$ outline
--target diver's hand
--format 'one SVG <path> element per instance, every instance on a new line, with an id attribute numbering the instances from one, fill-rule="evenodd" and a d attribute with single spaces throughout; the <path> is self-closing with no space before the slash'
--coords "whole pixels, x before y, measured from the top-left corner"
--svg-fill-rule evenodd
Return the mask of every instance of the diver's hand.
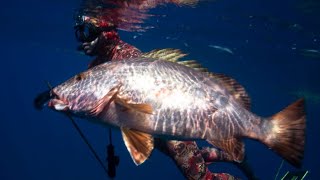
<path id="1" fill-rule="evenodd" d="M 94 56 L 97 55 L 97 47 L 99 39 L 99 37 L 96 38 L 96 39 L 90 42 L 86 42 L 82 43 L 78 49 L 84 51 L 85 54 L 90 56 Z"/>

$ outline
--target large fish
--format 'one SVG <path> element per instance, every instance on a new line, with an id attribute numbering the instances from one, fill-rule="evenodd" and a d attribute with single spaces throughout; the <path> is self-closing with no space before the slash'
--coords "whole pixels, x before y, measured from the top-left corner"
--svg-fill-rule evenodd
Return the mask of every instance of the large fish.
<path id="1" fill-rule="evenodd" d="M 136 164 L 142 164 L 153 150 L 153 136 L 172 139 L 203 139 L 227 152 L 234 161 L 242 161 L 244 157 L 244 145 L 241 140 L 246 137 L 260 141 L 273 150 L 293 165 L 299 167 L 303 158 L 305 137 L 305 123 L 304 100 L 300 99 L 273 116 L 266 118 L 258 116 L 249 111 L 228 89 L 218 76 L 213 76 L 176 63 L 161 60 L 145 58 L 108 62 L 92 68 L 75 76 L 51 90 L 52 98 L 47 105 L 56 110 L 87 119 L 93 122 L 120 127 L 124 141 L 131 156 Z"/>

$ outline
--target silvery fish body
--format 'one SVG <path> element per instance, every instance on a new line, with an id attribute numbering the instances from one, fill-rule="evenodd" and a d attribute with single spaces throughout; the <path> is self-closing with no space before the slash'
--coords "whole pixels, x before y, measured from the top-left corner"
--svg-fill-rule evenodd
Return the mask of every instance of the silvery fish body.
<path id="1" fill-rule="evenodd" d="M 211 77 L 207 74 L 179 64 L 171 62 L 146 58 L 108 62 L 92 68 L 75 76 L 52 90 L 55 97 L 49 102 L 49 106 L 58 111 L 67 111 L 73 114 L 102 124 L 111 125 L 125 129 L 129 129 L 139 132 L 172 139 L 204 139 L 226 151 L 237 161 L 242 161 L 244 148 L 241 137 L 249 137 L 260 141 L 272 148 L 294 165 L 299 165 L 302 158 L 304 137 L 305 120 L 303 110 L 303 101 L 300 100 L 270 118 L 262 118 L 250 112 L 240 103 L 235 98 L 220 80 Z M 286 140 L 280 141 L 278 136 L 288 133 L 294 138 L 302 140 L 303 144 L 294 145 L 293 153 L 297 156 L 287 157 L 283 153 L 292 146 L 285 148 L 280 144 L 285 144 Z M 299 132 L 292 136 L 287 120 L 295 123 Z"/>
<path id="2" fill-rule="evenodd" d="M 227 138 L 246 133 L 251 126 L 255 123 L 256 117 L 239 105 L 222 85 L 210 78 L 205 74 L 175 63 L 159 60 L 151 62 L 150 58 L 141 60 L 119 61 L 100 65 L 80 74 L 52 90 L 73 105 L 68 108 L 76 114 L 77 113 L 103 123 L 110 124 L 121 127 L 127 127 L 139 130 L 143 129 L 144 132 L 160 135 L 177 136 L 184 138 L 209 139 L 214 139 Z M 127 103 L 134 104 L 150 104 L 153 110 L 151 114 L 146 115 L 146 120 L 135 119 L 134 123 L 130 117 L 122 117 L 125 113 L 119 113 L 116 106 L 110 104 L 109 109 L 101 113 L 97 119 L 95 116 L 91 117 L 91 112 L 99 100 L 116 88 L 117 90 L 117 97 L 128 100 Z M 80 76 L 82 82 L 78 83 Z"/>

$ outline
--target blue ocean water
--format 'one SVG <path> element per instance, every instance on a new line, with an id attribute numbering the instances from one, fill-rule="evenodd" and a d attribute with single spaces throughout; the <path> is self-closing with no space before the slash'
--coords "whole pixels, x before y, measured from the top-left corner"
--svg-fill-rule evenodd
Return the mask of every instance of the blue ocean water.
<path id="1" fill-rule="evenodd" d="M 122 39 L 146 52 L 156 48 L 178 48 L 189 54 L 189 58 L 196 59 L 212 71 L 228 74 L 238 80 L 247 90 L 252 100 L 252 111 L 263 116 L 269 116 L 279 111 L 300 97 L 306 97 L 307 113 L 307 135 L 303 165 L 302 169 L 311 171 L 306 179 L 319 179 L 320 173 L 319 119 L 320 83 L 320 23 L 318 19 L 320 12 L 320 2 L 315 0 L 303 1 L 305 0 L 264 1 L 216 0 L 218 1 L 201 2 L 196 8 L 180 7 L 170 5 L 151 10 L 153 14 L 166 14 L 166 17 L 158 16 L 150 18 L 147 22 L 157 27 L 140 34 L 133 32 L 120 32 Z M 55 86 L 71 76 L 85 69 L 91 58 L 77 52 L 73 27 L 74 23 L 73 16 L 74 10 L 79 7 L 80 1 L 44 1 L 36 0 L 22 1 L 2 1 L 0 9 L 1 27 L 0 25 L 2 71 L 0 137 L 0 180 L 41 179 L 107 179 L 103 171 L 79 136 L 69 120 L 65 116 L 47 109 L 37 112 L 32 103 L 36 95 L 47 88 L 46 80 Z M 172 160 L 155 150 L 150 159 L 140 166 L 136 167 L 129 156 L 118 131 L 114 131 L 113 141 L 120 160 L 116 179 L 184 179 Z M 273 180 L 281 162 L 281 158 L 257 142 L 246 140 L 246 150 L 249 162 L 260 179 Z M 108 129 L 82 120 L 77 121 L 101 157 L 105 157 L 106 146 L 108 142 Z M 234 165 L 225 163 L 216 163 L 209 166 L 212 172 L 226 172 L 242 178 L 246 178 Z M 280 172 L 281 176 L 288 170 L 295 170 L 286 162 Z M 217 46 L 231 49 L 232 53 L 220 50 Z"/>

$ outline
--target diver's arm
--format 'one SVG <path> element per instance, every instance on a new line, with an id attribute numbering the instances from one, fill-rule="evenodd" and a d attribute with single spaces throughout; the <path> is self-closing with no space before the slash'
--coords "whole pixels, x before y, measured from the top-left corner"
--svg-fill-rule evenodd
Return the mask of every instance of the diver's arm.
<path id="1" fill-rule="evenodd" d="M 201 152 L 202 157 L 203 157 L 205 162 L 208 164 L 212 163 L 213 162 L 221 161 L 226 162 L 233 162 L 233 160 L 231 156 L 226 153 L 225 152 L 213 147 L 204 147 L 206 148 L 202 148 L 200 152 Z"/>
<path id="2" fill-rule="evenodd" d="M 162 152 L 172 158 L 179 169 L 187 179 L 192 179 L 207 180 L 214 179 L 227 180 L 238 179 L 233 176 L 229 174 L 225 173 L 213 173 L 208 169 L 205 161 L 202 156 L 202 152 L 198 147 L 195 141 L 166 141 L 156 138 L 155 141 L 155 147 Z"/>
<path id="3" fill-rule="evenodd" d="M 155 146 L 163 151 L 164 153 L 172 158 L 185 177 L 189 179 L 213 179 L 218 177 L 223 180 L 226 179 L 235 179 L 234 177 L 228 174 L 222 173 L 211 173 L 208 169 L 206 164 L 197 145 L 194 141 L 163 141 L 164 145 L 159 144 Z M 102 32 L 98 37 L 98 41 L 94 41 L 87 43 L 83 43 L 83 50 L 85 50 L 92 55 L 94 55 L 97 57 L 90 63 L 89 67 L 92 67 L 98 65 L 107 61 L 126 59 L 134 57 L 140 57 L 142 53 L 140 50 L 133 46 L 120 40 L 120 39 L 115 29 L 107 32 Z M 180 153 L 178 146 L 182 146 L 181 150 L 187 152 L 187 154 L 183 153 Z"/>
<path id="4" fill-rule="evenodd" d="M 232 157 L 223 151 L 220 150 L 216 148 L 211 147 L 206 147 L 201 149 L 201 153 L 203 158 L 206 163 L 207 164 L 208 164 L 219 161 L 226 162 L 231 162 L 237 166 L 245 175 L 247 178 L 252 180 L 259 179 L 255 176 L 254 172 L 251 167 L 247 160 L 246 155 L 245 158 L 241 163 L 235 162 L 232 159 Z"/>

